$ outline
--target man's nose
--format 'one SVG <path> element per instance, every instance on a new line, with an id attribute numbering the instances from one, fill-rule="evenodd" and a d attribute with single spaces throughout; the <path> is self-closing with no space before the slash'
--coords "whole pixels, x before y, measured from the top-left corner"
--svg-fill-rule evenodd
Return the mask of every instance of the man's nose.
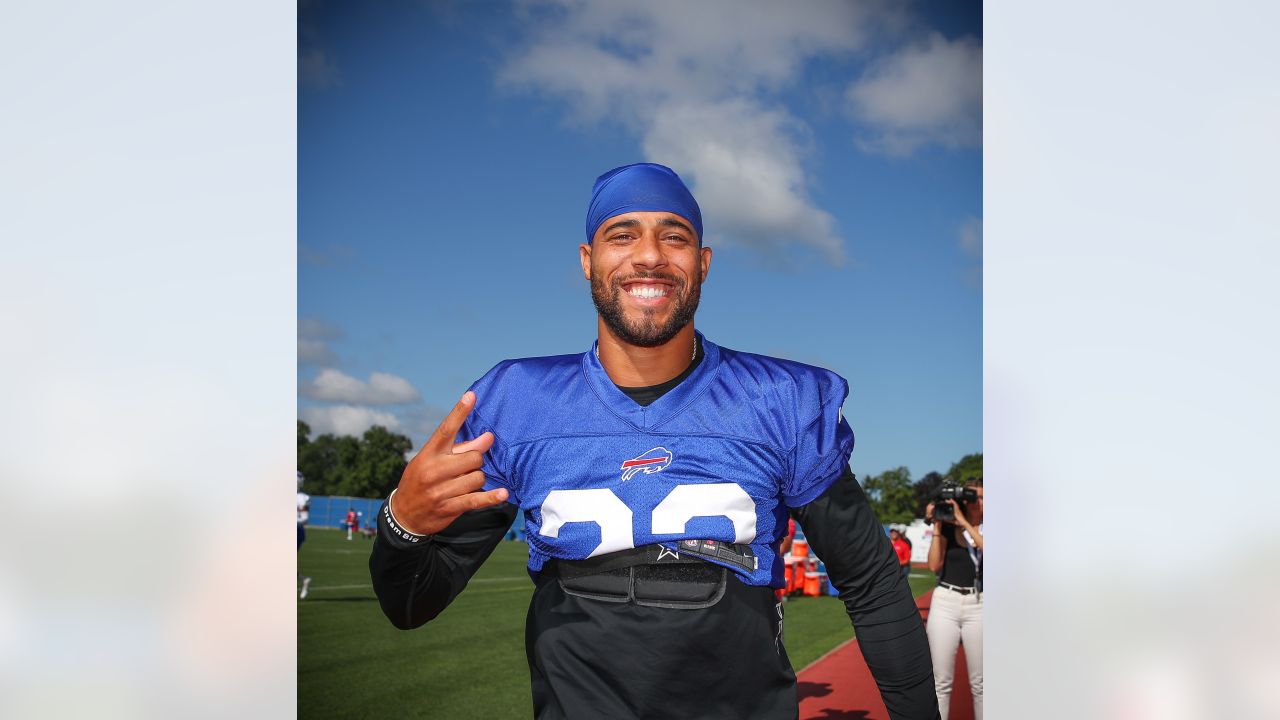
<path id="1" fill-rule="evenodd" d="M 635 245 L 631 260 L 633 265 L 650 268 L 665 265 L 666 261 L 660 240 L 656 232 L 644 232 L 640 237 Z"/>

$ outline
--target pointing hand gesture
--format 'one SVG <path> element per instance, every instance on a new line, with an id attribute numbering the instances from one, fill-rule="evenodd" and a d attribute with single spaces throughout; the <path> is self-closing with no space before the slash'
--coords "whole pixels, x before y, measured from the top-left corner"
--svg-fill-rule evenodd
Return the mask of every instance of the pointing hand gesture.
<path id="1" fill-rule="evenodd" d="M 427 535 L 437 533 L 466 511 L 497 505 L 507 500 L 508 490 L 500 488 L 484 492 L 475 492 L 486 482 L 482 469 L 483 454 L 493 445 L 494 435 L 489 431 L 476 438 L 455 444 L 453 440 L 476 403 L 475 393 L 467 391 L 405 469 L 395 494 L 391 512 L 404 529 L 416 534 Z"/>

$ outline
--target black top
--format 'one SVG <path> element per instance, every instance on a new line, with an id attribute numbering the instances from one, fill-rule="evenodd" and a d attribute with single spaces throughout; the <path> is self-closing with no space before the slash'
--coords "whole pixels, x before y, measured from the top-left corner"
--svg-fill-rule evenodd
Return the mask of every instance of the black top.
<path id="1" fill-rule="evenodd" d="M 724 595 L 713 605 L 699 609 L 668 608 L 590 599 L 566 592 L 555 574 L 539 575 L 527 617 L 526 642 L 535 717 L 544 720 L 564 718 L 797 718 L 796 678 L 782 642 L 782 609 L 771 588 L 745 585 L 729 572 Z M 789 512 L 804 529 L 814 553 L 822 557 L 857 632 L 860 646 L 892 719 L 937 719 L 938 713 L 931 662 L 923 623 L 891 546 L 853 474 L 847 470 L 819 499 Z M 454 599 L 504 536 L 519 510 L 511 504 L 466 513 L 441 532 L 419 543 L 410 543 L 390 530 L 384 505 L 370 562 L 371 576 L 382 610 L 397 628 L 413 629 L 435 618 Z M 648 405 L 688 376 L 701 360 L 699 351 L 686 371 L 672 381 L 648 388 L 620 388 L 640 404 Z"/>
<path id="2" fill-rule="evenodd" d="M 620 390 L 638 404 L 647 407 L 667 392 L 673 389 L 690 376 L 701 363 L 704 356 L 700 346 L 695 335 L 695 346 L 693 359 L 688 367 L 681 374 L 670 380 L 657 385 L 644 387 L 626 387 L 615 384 Z"/>
<path id="3" fill-rule="evenodd" d="M 968 547 L 963 544 L 962 529 L 956 524 L 944 523 L 941 528 L 941 535 L 947 541 L 942 570 L 938 577 L 939 581 L 962 587 L 974 587 L 976 582 L 976 569 Z"/>

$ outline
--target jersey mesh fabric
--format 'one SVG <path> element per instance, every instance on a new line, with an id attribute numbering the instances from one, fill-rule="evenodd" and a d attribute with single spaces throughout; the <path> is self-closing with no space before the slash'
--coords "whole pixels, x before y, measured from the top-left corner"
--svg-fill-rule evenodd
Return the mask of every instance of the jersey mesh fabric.
<path id="1" fill-rule="evenodd" d="M 804 505 L 822 494 L 846 469 L 855 438 L 841 412 L 848 384 L 833 372 L 799 363 L 723 349 L 699 336 L 704 358 L 686 380 L 648 406 L 639 406 L 611 381 L 592 350 L 582 354 L 504 361 L 472 386 L 478 401 L 459 437 L 470 438 L 492 430 L 496 441 L 485 457 L 486 489 L 505 487 L 524 514 L 530 550 L 529 571 L 535 576 L 549 558 L 575 560 L 653 543 L 677 549 L 680 539 L 702 539 L 751 544 L 759 563 L 752 572 L 741 571 L 743 583 L 782 586 L 782 568 L 773 549 L 786 533 L 786 508 Z"/>

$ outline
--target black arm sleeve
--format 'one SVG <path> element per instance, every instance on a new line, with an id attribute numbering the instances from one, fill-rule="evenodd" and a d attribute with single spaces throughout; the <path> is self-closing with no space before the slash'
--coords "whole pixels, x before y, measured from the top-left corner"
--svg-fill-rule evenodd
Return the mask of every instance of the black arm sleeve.
<path id="1" fill-rule="evenodd" d="M 378 515 L 378 529 L 369 563 L 373 587 L 383 611 L 395 627 L 406 630 L 418 627 L 438 616 L 465 587 L 469 580 L 498 545 L 515 518 L 518 508 L 508 503 L 465 513 L 440 532 L 417 543 L 411 543 L 395 534 L 388 524 L 385 502 Z"/>
<path id="2" fill-rule="evenodd" d="M 810 545 L 825 564 L 830 581 L 837 587 L 855 629 L 860 648 L 876 681 L 891 719 L 898 720 L 935 720 L 939 715 L 929 648 L 923 622 L 890 543 L 853 474 L 847 470 L 822 496 L 805 506 L 791 509 L 792 516 L 803 528 Z"/>

